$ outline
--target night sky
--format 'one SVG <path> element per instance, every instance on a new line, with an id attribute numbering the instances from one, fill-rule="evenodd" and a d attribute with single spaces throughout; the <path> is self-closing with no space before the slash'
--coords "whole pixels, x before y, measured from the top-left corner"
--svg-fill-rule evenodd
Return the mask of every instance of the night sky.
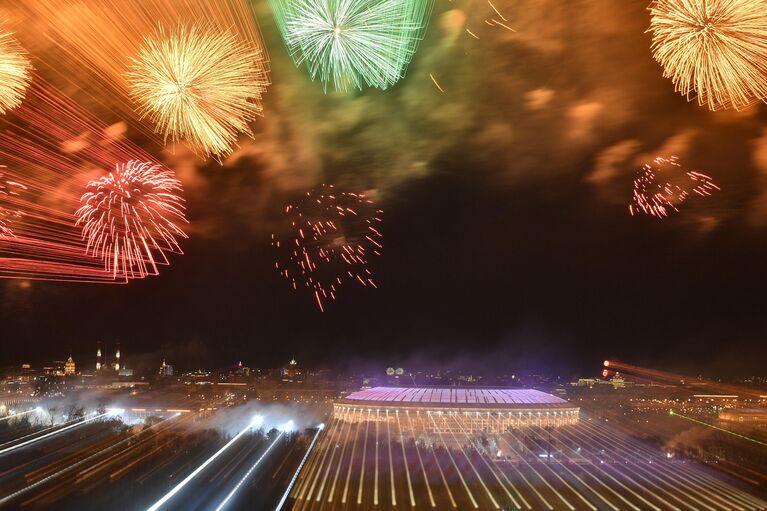
<path id="1" fill-rule="evenodd" d="M 148 142 L 146 147 L 177 172 L 186 189 L 190 238 L 160 275 L 121 286 L 0 281 L 0 365 L 65 358 L 71 351 L 87 362 L 99 340 L 111 345 L 119 340 L 128 365 L 153 364 L 164 356 L 182 368 L 226 366 L 240 360 L 251 366 L 277 366 L 294 356 L 307 365 L 341 367 L 431 366 L 549 371 L 565 375 L 596 374 L 602 359 L 612 356 L 633 364 L 715 375 L 760 373 L 767 353 L 763 290 L 767 257 L 767 110 L 763 104 L 741 112 L 710 112 L 676 93 L 651 55 L 646 1 L 582 0 L 523 0 L 494 2 L 516 33 L 483 24 L 491 9 L 483 1 L 437 1 L 426 36 L 404 80 L 389 90 L 326 94 L 287 56 L 266 2 L 254 6 L 270 53 L 273 83 L 265 97 L 265 116 L 254 124 L 255 140 L 242 138 L 239 150 L 222 164 L 201 161 L 181 146 L 164 151 Z M 344 285 L 337 301 L 320 313 L 310 295 L 296 292 L 276 273 L 270 239 L 285 203 L 320 183 L 371 194 L 384 208 L 384 255 L 373 263 L 379 290 Z M 680 214 L 663 221 L 628 215 L 634 171 L 655 157 L 676 155 L 686 167 L 709 174 L 723 190 L 709 199 L 686 202 Z M 23 42 L 31 38 L 20 21 L 15 28 Z M 431 72 L 445 91 L 442 95 L 430 79 Z"/>

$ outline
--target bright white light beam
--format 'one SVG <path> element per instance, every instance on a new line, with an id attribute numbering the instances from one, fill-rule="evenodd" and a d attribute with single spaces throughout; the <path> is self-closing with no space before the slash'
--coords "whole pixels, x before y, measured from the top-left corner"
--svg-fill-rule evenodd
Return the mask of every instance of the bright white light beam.
<path id="1" fill-rule="evenodd" d="M 226 444 L 198 467 L 183 480 L 148 509 L 146 511 L 156 511 L 165 503 L 169 500 L 187 484 L 240 438 L 252 429 L 260 427 L 263 422 L 263 417 L 257 415 L 246 428 L 241 431 Z"/>
<path id="2" fill-rule="evenodd" d="M 299 466 L 295 472 L 286 490 L 277 506 L 276 505 L 275 511 L 280 511 L 285 503 L 298 476 L 302 468 L 313 448 L 315 444 L 318 437 L 324 428 L 324 424 L 320 424 L 318 427 L 318 430 L 308 448 Z"/>
<path id="3" fill-rule="evenodd" d="M 38 408 L 31 409 L 23 412 L 8 415 L 8 416 L 1 418 L 0 417 L 0 422 L 14 418 L 19 417 L 32 412 L 37 412 L 41 411 L 38 406 Z"/>
<path id="4" fill-rule="evenodd" d="M 266 456 L 272 448 L 280 439 L 284 435 L 284 431 L 281 431 L 277 437 L 254 463 L 246 473 L 221 503 L 216 507 L 215 511 L 221 511 L 242 485 L 251 475 L 260 463 Z"/>
<path id="5" fill-rule="evenodd" d="M 96 415 L 79 422 L 46 434 L 0 450 L 0 455 L 3 455 L 9 452 L 31 444 L 72 429 L 93 421 L 108 415 L 111 415 L 115 412 L 108 412 Z"/>
<path id="6" fill-rule="evenodd" d="M 27 486 L 13 493 L 0 498 L 0 507 L 24 494 L 49 482 L 63 475 L 72 471 L 78 467 L 87 464 L 93 460 L 124 445 L 129 444 L 137 437 L 133 435 L 125 439 L 103 449 L 81 460 L 63 468 L 62 469 Z M 142 431 L 139 435 L 144 435 L 151 430 L 163 424 L 166 421 L 161 421 Z M 166 420 L 170 420 L 181 415 L 177 414 Z"/>
<path id="7" fill-rule="evenodd" d="M 37 436 L 48 431 L 55 430 L 64 426 L 80 421 L 83 417 L 76 417 L 76 418 L 63 423 L 54 425 L 44 429 L 15 439 L 4 443 L 0 445 L 0 449 L 25 439 Z"/>

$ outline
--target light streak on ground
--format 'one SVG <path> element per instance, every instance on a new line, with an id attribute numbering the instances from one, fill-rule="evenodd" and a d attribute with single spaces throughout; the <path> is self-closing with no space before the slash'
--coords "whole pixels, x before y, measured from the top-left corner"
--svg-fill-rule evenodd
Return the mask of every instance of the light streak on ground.
<path id="1" fill-rule="evenodd" d="M 721 427 L 716 426 L 700 420 L 684 415 L 674 411 L 675 410 L 670 410 L 669 414 L 673 416 L 682 418 L 689 421 L 720 431 L 739 438 L 744 439 L 762 446 L 767 447 L 767 443 L 732 431 Z"/>
<path id="2" fill-rule="evenodd" d="M 224 499 L 216 508 L 215 511 L 221 511 L 244 483 L 251 475 L 261 462 L 267 455 L 275 444 L 280 440 L 285 433 L 285 431 L 281 431 L 274 440 L 253 464 L 246 473 Z"/>
<path id="3" fill-rule="evenodd" d="M 17 413 L 8 415 L 8 416 L 1 418 L 0 417 L 0 422 L 20 417 L 29 413 L 43 411 L 39 408 L 36 408 L 22 412 Z"/>
<path id="4" fill-rule="evenodd" d="M 133 436 L 124 439 L 77 462 L 65 467 L 60 470 L 33 483 L 0 499 L 0 506 L 1 506 L 53 480 L 105 454 L 125 445 L 134 440 Z M 139 435 L 143 435 L 157 427 L 164 424 L 167 421 L 162 421 L 142 431 Z M 176 415 L 166 420 L 171 420 L 179 415 Z M 108 412 L 103 416 L 112 413 Z"/>
<path id="5" fill-rule="evenodd" d="M 390 474 L 380 480 L 378 506 L 393 507 L 398 496 L 397 507 L 449 509 L 452 502 L 457 509 L 504 509 L 588 509 L 678 511 L 690 509 L 705 511 L 761 509 L 766 504 L 724 476 L 720 476 L 688 459 L 668 459 L 665 452 L 615 429 L 605 421 L 581 417 L 581 421 L 546 427 L 535 421 L 534 413 L 521 414 L 518 422 L 495 438 L 497 445 L 487 441 L 486 432 L 497 427 L 478 413 L 421 411 L 420 419 L 412 410 L 393 409 L 367 410 L 345 408 L 335 411 L 330 428 L 335 429 L 319 439 L 299 475 L 293 508 L 299 511 L 336 507 L 333 485 L 346 472 L 350 487 L 366 488 L 363 503 L 374 507 L 375 466 Z M 359 464 L 362 453 L 360 442 L 372 449 L 382 449 L 376 460 L 368 456 L 370 463 Z M 418 439 L 431 434 L 425 442 L 426 458 L 415 460 L 421 453 Z M 319 492 L 301 492 L 301 485 L 320 487 Z M 403 498 L 412 488 L 412 497 L 409 503 Z M 332 488 L 328 496 L 323 474 Z M 444 489 L 437 482 L 441 477 L 445 485 Z M 396 485 L 396 495 L 388 484 Z M 445 482 L 445 473 L 452 479 Z"/>
<path id="6" fill-rule="evenodd" d="M 280 511 L 285 503 L 298 476 L 301 471 L 317 440 L 317 439 L 324 428 L 324 424 L 320 424 L 316 433 L 312 440 L 302 460 L 291 479 L 291 480 L 285 492 L 276 507 L 274 511 Z"/>
<path id="7" fill-rule="evenodd" d="M 81 426 L 106 416 L 114 415 L 114 412 L 106 412 L 91 417 L 77 423 L 69 425 L 57 430 L 43 435 L 9 447 L 0 450 L 0 455 L 4 454 L 46 439 L 59 434 Z"/>
<path id="8" fill-rule="evenodd" d="M 55 430 L 64 426 L 80 421 L 83 417 L 79 417 L 63 423 L 54 425 L 49 427 L 12 440 L 4 443 L 0 445 L 0 450 L 6 446 L 13 444 L 22 440 L 36 436 L 52 430 Z"/>
<path id="9" fill-rule="evenodd" d="M 167 493 L 154 504 L 147 509 L 147 511 L 155 511 L 168 501 L 210 464 L 235 443 L 240 438 L 251 430 L 260 426 L 263 422 L 263 417 L 257 416 L 244 428 L 220 449 L 204 462 L 171 490 Z"/>

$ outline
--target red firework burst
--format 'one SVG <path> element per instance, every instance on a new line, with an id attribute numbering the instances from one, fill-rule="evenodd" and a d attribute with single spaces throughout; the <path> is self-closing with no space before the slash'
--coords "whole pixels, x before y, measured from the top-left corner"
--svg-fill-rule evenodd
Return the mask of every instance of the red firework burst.
<path id="1" fill-rule="evenodd" d="M 187 238 L 186 233 L 176 224 L 186 223 L 181 184 L 170 171 L 155 163 L 132 160 L 125 163 L 117 163 L 112 173 L 88 184 L 86 193 L 80 199 L 81 206 L 75 213 L 77 226 L 81 226 L 83 239 L 87 242 L 86 253 L 103 260 L 105 269 L 115 275 L 119 272 L 134 278 L 157 273 L 157 264 L 168 264 L 164 252 L 182 253 L 176 237 Z"/>
<path id="2" fill-rule="evenodd" d="M 377 287 L 369 265 L 371 256 L 380 256 L 383 247 L 380 227 L 382 212 L 365 193 L 336 192 L 332 185 L 323 185 L 316 190 L 309 192 L 298 201 L 286 206 L 285 212 L 290 222 L 289 232 L 284 244 L 277 235 L 272 234 L 272 245 L 280 251 L 275 266 L 281 275 L 290 281 L 294 289 L 305 288 L 312 292 L 321 311 L 325 300 L 335 300 L 339 286 L 348 281 L 355 282 L 363 286 Z"/>
<path id="3" fill-rule="evenodd" d="M 657 157 L 650 163 L 646 164 L 638 171 L 633 183 L 633 191 L 632 202 L 629 206 L 629 211 L 632 216 L 639 213 L 650 215 L 662 219 L 673 213 L 679 213 L 679 208 L 693 193 L 705 198 L 720 189 L 709 176 L 695 171 L 687 171 L 683 169 L 676 156 L 668 158 Z"/>

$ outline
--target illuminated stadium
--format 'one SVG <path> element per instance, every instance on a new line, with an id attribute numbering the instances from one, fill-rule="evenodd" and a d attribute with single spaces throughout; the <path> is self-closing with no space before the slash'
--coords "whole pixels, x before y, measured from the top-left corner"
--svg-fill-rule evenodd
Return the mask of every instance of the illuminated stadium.
<path id="1" fill-rule="evenodd" d="M 429 508 L 434 509 L 614 510 L 763 509 L 767 502 L 742 490 L 738 483 L 706 467 L 681 458 L 623 433 L 607 421 L 584 416 L 577 406 L 555 396 L 531 389 L 437 388 L 407 388 L 379 387 L 353 393 L 334 403 L 332 420 L 311 452 L 292 491 L 293 510 Z"/>
<path id="2" fill-rule="evenodd" d="M 402 421 L 414 438 L 440 440 L 440 436 L 456 432 L 480 435 L 498 435 L 511 428 L 529 426 L 554 427 L 573 423 L 578 420 L 579 409 L 566 401 L 550 394 L 531 389 L 495 389 L 450 387 L 446 388 L 414 388 L 378 387 L 353 393 L 334 404 L 334 416 L 343 422 L 355 423 L 369 421 L 396 422 L 400 414 L 404 414 Z"/>

